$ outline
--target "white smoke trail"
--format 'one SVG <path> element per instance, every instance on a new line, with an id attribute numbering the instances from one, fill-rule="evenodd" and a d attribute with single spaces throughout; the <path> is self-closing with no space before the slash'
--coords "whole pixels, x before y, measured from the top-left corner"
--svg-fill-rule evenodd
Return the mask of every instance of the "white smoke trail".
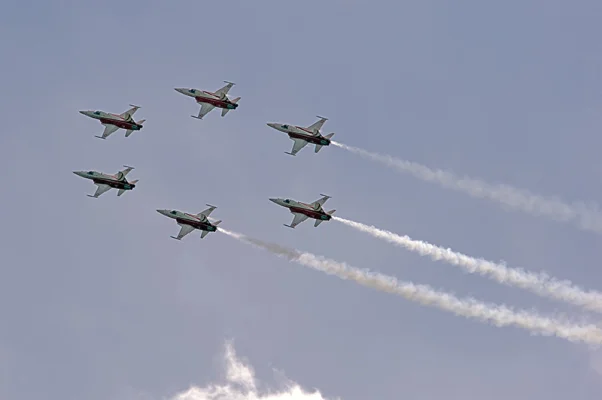
<path id="1" fill-rule="evenodd" d="M 598 233 L 602 233 L 602 214 L 597 204 L 587 205 L 583 203 L 576 203 L 568 204 L 556 198 L 548 198 L 528 192 L 529 191 L 502 184 L 490 184 L 477 179 L 459 177 L 450 172 L 438 169 L 434 170 L 425 166 L 412 162 L 395 158 L 391 156 L 375 153 L 333 141 L 332 144 L 368 159 L 379 162 L 395 169 L 400 172 L 407 173 L 421 180 L 436 183 L 443 187 L 463 192 L 473 197 L 489 199 L 511 208 L 517 209 L 535 216 L 544 216 L 560 222 L 571 222 L 581 229 Z"/>
<path id="2" fill-rule="evenodd" d="M 319 391 L 307 392 L 296 383 L 289 381 L 285 382 L 285 388 L 278 392 L 260 393 L 257 387 L 257 383 L 254 372 L 251 366 L 244 364 L 236 355 L 232 343 L 228 342 L 226 346 L 225 358 L 227 375 L 225 384 L 212 384 L 205 387 L 192 386 L 186 391 L 179 393 L 172 397 L 171 400 L 327 400 Z"/>
<path id="3" fill-rule="evenodd" d="M 342 218 L 333 216 L 333 219 L 366 233 L 417 253 L 423 256 L 428 256 L 435 261 L 443 260 L 453 265 L 459 266 L 469 273 L 475 273 L 492 278 L 500 283 L 514 286 L 529 290 L 537 294 L 569 303 L 597 312 L 602 312 L 602 293 L 594 291 L 585 291 L 569 281 L 561 281 L 542 273 L 533 273 L 517 268 L 510 268 L 503 264 L 496 263 L 479 258 L 475 258 L 421 241 L 415 240 L 406 235 L 402 236 L 389 231 Z"/>
<path id="4" fill-rule="evenodd" d="M 419 285 L 408 282 L 399 281 L 395 278 L 367 270 L 358 269 L 345 264 L 306 252 L 302 252 L 266 242 L 240 234 L 221 229 L 223 233 L 287 259 L 291 261 L 343 279 L 350 279 L 360 284 L 385 292 L 399 295 L 407 299 L 422 304 L 436 307 L 463 317 L 476 319 L 499 327 L 514 325 L 528 330 L 534 334 L 549 336 L 554 335 L 568 340 L 572 342 L 582 342 L 597 346 L 602 344 L 602 331 L 592 324 L 585 325 L 569 324 L 547 317 L 524 311 L 515 311 L 507 306 L 483 303 L 471 298 L 459 299 L 450 294 L 437 291 L 426 285 Z"/>

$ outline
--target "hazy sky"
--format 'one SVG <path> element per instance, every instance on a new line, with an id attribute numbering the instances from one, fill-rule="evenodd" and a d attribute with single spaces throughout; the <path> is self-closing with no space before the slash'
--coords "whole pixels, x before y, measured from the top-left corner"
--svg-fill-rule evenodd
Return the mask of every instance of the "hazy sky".
<path id="1" fill-rule="evenodd" d="M 313 202 L 322 192 L 333 196 L 325 206 L 342 217 L 371 224 L 468 254 L 569 279 L 589 289 L 602 289 L 600 235 L 519 212 L 406 176 L 330 145 L 317 155 L 309 145 L 294 158 L 283 153 L 293 146 L 287 136 L 266 126 L 267 121 L 310 125 L 318 114 L 329 118 L 322 130 L 340 142 L 493 182 L 505 183 L 569 201 L 595 202 L 602 194 L 602 29 L 601 1 L 367 1 L 345 0 L 267 1 L 4 1 L 0 14 L 0 164 L 3 188 L 0 194 L 0 399 L 73 400 L 171 399 L 190 388 L 226 382 L 223 344 L 232 339 L 235 352 L 253 366 L 260 389 L 279 388 L 280 371 L 309 392 L 318 389 L 324 398 L 349 400 L 380 399 L 599 400 L 602 392 L 602 356 L 562 339 L 533 336 L 523 329 L 492 327 L 307 269 L 217 233 L 200 240 L 198 230 L 179 242 L 168 238 L 180 230 L 176 223 L 154 211 L 163 207 L 198 213 L 213 203 L 224 228 L 465 296 L 579 318 L 582 311 L 433 262 L 331 220 L 315 228 L 310 220 L 292 230 L 281 225 L 292 220 L 291 213 L 267 200 L 275 196 Z M 237 83 L 229 94 L 242 97 L 239 108 L 222 119 L 217 109 L 200 121 L 190 117 L 200 106 L 172 89 L 178 87 L 217 90 L 226 79 Z M 134 117 L 148 120 L 142 130 L 125 139 L 122 129 L 104 141 L 95 138 L 104 127 L 77 111 L 93 109 L 122 113 L 130 103 L 142 106 Z M 135 190 L 118 198 L 113 190 L 93 200 L 94 184 L 72 174 L 75 169 L 116 173 L 124 164 L 136 167 L 128 177 L 141 180 Z M 185 400 L 206 400 L 200 391 Z"/>

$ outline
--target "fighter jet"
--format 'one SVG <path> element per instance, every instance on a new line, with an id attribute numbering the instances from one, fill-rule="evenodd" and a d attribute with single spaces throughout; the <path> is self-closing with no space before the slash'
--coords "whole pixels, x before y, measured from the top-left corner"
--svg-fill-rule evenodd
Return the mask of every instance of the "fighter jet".
<path id="1" fill-rule="evenodd" d="M 180 232 L 179 232 L 177 237 L 169 236 L 174 239 L 180 240 L 195 229 L 202 230 L 201 237 L 204 238 L 208 233 L 217 231 L 217 226 L 223 221 L 219 220 L 212 223 L 207 218 L 216 207 L 208 204 L 209 208 L 195 215 L 175 210 L 158 209 L 157 212 L 163 215 L 176 220 L 177 224 L 181 226 Z"/>
<path id="2" fill-rule="evenodd" d="M 295 201 L 290 199 L 270 198 L 269 200 L 281 206 L 288 208 L 294 215 L 293 222 L 289 225 L 283 224 L 288 227 L 293 228 L 308 218 L 315 219 L 314 227 L 317 227 L 321 222 L 330 220 L 333 213 L 337 210 L 331 210 L 326 213 L 322 207 L 322 205 L 331 197 L 327 195 L 321 194 L 323 197 L 310 204 Z"/>
<path id="3" fill-rule="evenodd" d="M 198 116 L 190 115 L 194 118 L 201 119 L 216 107 L 222 109 L 221 116 L 224 117 L 229 111 L 237 108 L 238 106 L 237 102 L 242 98 L 238 97 L 232 100 L 228 98 L 227 94 L 234 84 L 233 82 L 223 81 L 228 84 L 214 92 L 205 91 L 192 88 L 191 89 L 183 88 L 175 88 L 176 91 L 187 96 L 194 97 L 197 103 L 202 105 L 199 111 Z"/>
<path id="4" fill-rule="evenodd" d="M 329 119 L 318 116 L 316 117 L 321 119 L 307 127 L 303 127 L 292 125 L 276 123 L 267 123 L 267 125 L 279 131 L 287 133 L 289 137 L 294 142 L 293 147 L 291 152 L 284 152 L 287 154 L 295 156 L 298 151 L 305 147 L 308 143 L 315 144 L 315 153 L 318 153 L 323 146 L 327 146 L 331 143 L 331 139 L 334 134 L 333 132 L 323 137 L 320 131 L 322 125 Z"/>
<path id="5" fill-rule="evenodd" d="M 97 187 L 97 189 L 94 195 L 87 195 L 90 197 L 97 198 L 104 193 L 112 188 L 118 189 L 117 195 L 121 196 L 125 191 L 134 189 L 138 180 L 127 181 L 126 176 L 134 167 L 124 166 L 126 168 L 113 175 L 111 175 L 95 171 L 73 171 L 73 173 L 81 177 L 92 180 Z"/>
<path id="6" fill-rule="evenodd" d="M 135 122 L 132 115 L 141 107 L 130 104 L 132 108 L 118 115 L 101 111 L 80 111 L 80 113 L 89 117 L 100 120 L 101 123 L 105 128 L 101 136 L 94 136 L 101 139 L 105 139 L 120 128 L 126 130 L 125 137 L 129 137 L 133 131 L 137 131 L 141 130 L 145 121 L 144 119 Z"/>

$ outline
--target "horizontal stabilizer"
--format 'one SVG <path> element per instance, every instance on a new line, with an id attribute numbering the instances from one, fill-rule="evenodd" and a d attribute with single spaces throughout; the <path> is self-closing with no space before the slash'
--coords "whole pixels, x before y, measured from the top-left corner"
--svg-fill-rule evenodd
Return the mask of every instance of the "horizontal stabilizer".
<path id="1" fill-rule="evenodd" d="M 216 226 L 220 224 L 222 221 L 223 220 L 218 220 L 212 223 L 212 224 Z"/>
<path id="2" fill-rule="evenodd" d="M 136 123 L 140 125 L 144 124 L 146 121 L 145 119 L 142 119 L 136 122 Z"/>
<path id="3" fill-rule="evenodd" d="M 221 116 L 224 117 L 230 110 L 231 109 L 224 108 L 223 110 L 222 108 Z"/>
<path id="4" fill-rule="evenodd" d="M 134 130 L 127 130 L 125 134 L 125 137 L 129 137 L 133 131 Z"/>
<path id="5" fill-rule="evenodd" d="M 119 189 L 118 194 L 117 192 L 117 196 L 121 196 L 122 194 L 126 192 L 126 190 L 124 189 Z"/>
<path id="6" fill-rule="evenodd" d="M 335 213 L 336 209 L 334 209 L 327 212 L 328 215 L 333 215 Z"/>
<path id="7" fill-rule="evenodd" d="M 324 136 L 325 138 L 329 139 L 333 137 L 335 133 L 333 132 L 331 133 L 330 133 Z"/>
<path id="8" fill-rule="evenodd" d="M 201 236 L 200 235 L 201 239 L 205 237 L 209 232 L 210 231 L 202 231 Z"/>
<path id="9" fill-rule="evenodd" d="M 316 144 L 315 149 L 315 153 L 318 153 L 320 151 L 323 146 L 323 145 Z"/>
<path id="10" fill-rule="evenodd" d="M 97 138 L 101 139 L 106 140 L 106 137 L 98 136 L 94 136 Z"/>
<path id="11" fill-rule="evenodd" d="M 295 154 L 288 152 L 284 152 L 284 153 L 292 156 L 297 156 Z"/>
<path id="12" fill-rule="evenodd" d="M 236 98 L 232 100 L 231 101 L 231 102 L 236 104 L 241 98 L 242 97 L 238 97 Z"/>
<path id="13" fill-rule="evenodd" d="M 285 224 L 283 224 L 284 226 L 294 229 L 294 226 L 289 225 Z"/>
<path id="14" fill-rule="evenodd" d="M 172 238 L 176 240 L 180 240 L 182 239 L 174 236 L 169 236 Z"/>
<path id="15" fill-rule="evenodd" d="M 314 227 L 318 227 L 323 221 L 324 220 L 319 219 L 315 221 L 314 226 Z"/>

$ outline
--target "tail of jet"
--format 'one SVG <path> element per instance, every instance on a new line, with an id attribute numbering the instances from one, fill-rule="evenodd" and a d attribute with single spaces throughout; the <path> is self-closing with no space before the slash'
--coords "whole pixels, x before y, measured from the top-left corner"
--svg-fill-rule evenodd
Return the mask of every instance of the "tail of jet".
<path id="1" fill-rule="evenodd" d="M 120 196 L 128 190 L 124 189 L 119 189 L 117 195 L 118 196 Z M 139 180 L 137 179 L 135 180 L 133 180 L 128 183 L 130 183 L 135 185 Z"/>
<path id="2" fill-rule="evenodd" d="M 223 117 L 231 110 L 226 108 L 224 109 L 222 109 L 221 116 Z M 232 100 L 231 101 L 231 102 L 236 104 L 241 98 L 242 97 L 238 97 Z"/>
<path id="3" fill-rule="evenodd" d="M 322 145 L 316 144 L 315 149 L 315 153 L 318 153 L 321 149 L 324 146 Z M 336 133 L 331 133 L 329 134 L 324 136 L 324 138 L 329 139 L 333 138 L 331 137 Z"/>
<path id="4" fill-rule="evenodd" d="M 127 130 L 125 136 L 125 137 L 129 137 L 133 132 L 133 130 Z M 142 120 L 135 122 L 140 125 L 141 125 L 147 120 L 143 119 Z"/>
<path id="5" fill-rule="evenodd" d="M 204 231 L 206 230 L 202 231 L 201 235 L 201 239 L 205 237 L 210 231 Z M 223 220 L 218 220 L 214 222 L 211 223 L 215 226 L 219 225 L 222 221 Z"/>
<path id="6" fill-rule="evenodd" d="M 319 219 L 315 221 L 314 226 L 315 227 L 319 226 L 323 221 L 324 220 Z M 329 215 L 330 215 L 334 214 L 336 210 L 334 209 L 332 210 L 331 210 L 327 212 L 325 213 Z"/>

